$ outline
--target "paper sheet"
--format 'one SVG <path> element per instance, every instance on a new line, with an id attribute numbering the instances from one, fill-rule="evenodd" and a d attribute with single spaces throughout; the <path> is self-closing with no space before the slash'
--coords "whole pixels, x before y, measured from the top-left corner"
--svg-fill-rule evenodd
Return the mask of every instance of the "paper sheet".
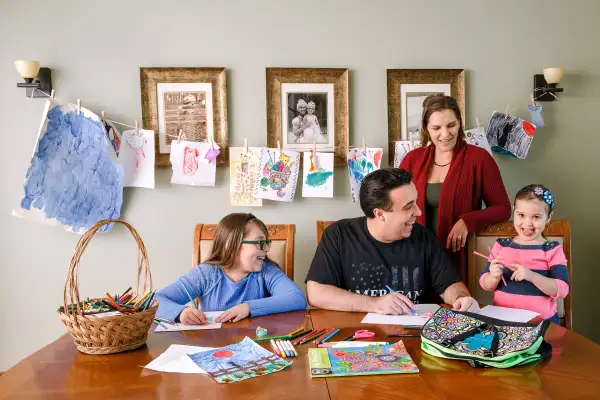
<path id="1" fill-rule="evenodd" d="M 316 197 L 333 198 L 334 158 L 334 153 L 323 153 L 315 152 L 314 157 L 312 156 L 312 152 L 304 152 L 302 197 Z"/>
<path id="2" fill-rule="evenodd" d="M 171 183 L 176 184 L 182 184 L 196 186 L 215 186 L 216 166 L 216 159 L 212 159 L 210 155 L 214 151 L 219 150 L 219 146 L 213 142 L 212 143 L 183 141 L 171 141 L 171 146 L 170 161 L 172 165 L 172 173 Z"/>
<path id="3" fill-rule="evenodd" d="M 368 313 L 361 322 L 367 324 L 378 324 L 401 325 L 406 325 L 423 326 L 429 318 L 425 315 L 428 313 L 434 313 L 439 309 L 439 305 L 435 304 L 416 304 L 415 310 L 418 314 L 417 316 L 409 315 L 400 315 L 396 316 L 392 315 L 384 315 L 373 313 Z"/>
<path id="4" fill-rule="evenodd" d="M 517 309 L 495 306 L 488 305 L 481 309 L 479 313 L 480 315 L 484 315 L 489 317 L 507 321 L 516 322 L 528 322 L 540 314 L 527 310 Z"/>
<path id="5" fill-rule="evenodd" d="M 222 323 L 216 323 L 212 321 L 217 317 L 224 312 L 222 311 L 218 311 L 214 312 L 206 312 L 206 314 L 210 323 L 203 325 L 186 325 L 181 323 L 177 323 L 173 324 L 162 322 L 161 323 L 165 327 L 158 325 L 154 331 L 155 333 L 164 332 L 181 331 L 200 330 L 217 329 L 221 328 Z"/>
<path id="6" fill-rule="evenodd" d="M 360 185 L 365 176 L 374 171 L 380 168 L 381 161 L 383 154 L 383 148 L 350 148 L 347 153 L 347 162 L 350 179 L 351 196 L 353 202 L 357 202 L 359 198 Z"/>
<path id="7" fill-rule="evenodd" d="M 203 351 L 214 350 L 214 348 L 183 345 L 179 345 L 175 344 L 170 346 L 166 351 L 143 368 L 164 372 L 189 373 L 206 373 L 191 360 L 187 355 Z"/>
<path id="8" fill-rule="evenodd" d="M 122 139 L 118 158 L 119 164 L 124 168 L 124 187 L 155 188 L 155 157 L 154 130 L 139 129 L 137 135 L 135 130 L 128 130 L 122 133 Z"/>

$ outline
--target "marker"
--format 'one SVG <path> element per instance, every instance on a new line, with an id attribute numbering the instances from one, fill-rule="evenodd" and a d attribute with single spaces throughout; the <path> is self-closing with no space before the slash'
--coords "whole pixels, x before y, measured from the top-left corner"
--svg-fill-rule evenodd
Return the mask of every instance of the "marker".
<path id="1" fill-rule="evenodd" d="M 418 334 L 388 334 L 387 337 L 419 337 L 422 335 Z"/>
<path id="2" fill-rule="evenodd" d="M 293 345 L 289 340 L 287 340 L 287 344 L 288 346 L 292 351 L 296 357 L 299 357 L 299 355 L 297 351 Z"/>
<path id="3" fill-rule="evenodd" d="M 274 340 L 271 339 L 270 342 L 273 349 L 275 353 L 279 356 L 281 356 L 281 353 L 279 349 L 276 345 L 274 341 Z"/>

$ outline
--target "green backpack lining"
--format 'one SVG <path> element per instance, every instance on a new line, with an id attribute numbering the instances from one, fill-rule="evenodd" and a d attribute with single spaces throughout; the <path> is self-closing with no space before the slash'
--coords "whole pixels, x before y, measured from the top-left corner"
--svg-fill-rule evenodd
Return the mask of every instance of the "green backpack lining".
<path id="1" fill-rule="evenodd" d="M 433 356 L 444 358 L 468 361 L 471 366 L 477 368 L 484 367 L 507 368 L 528 364 L 539 360 L 551 354 L 552 346 L 544 340 L 543 336 L 550 322 L 545 320 L 539 324 L 518 323 L 505 321 L 465 312 L 459 312 L 441 308 L 425 325 L 421 334 L 422 342 L 421 347 L 423 351 Z"/>

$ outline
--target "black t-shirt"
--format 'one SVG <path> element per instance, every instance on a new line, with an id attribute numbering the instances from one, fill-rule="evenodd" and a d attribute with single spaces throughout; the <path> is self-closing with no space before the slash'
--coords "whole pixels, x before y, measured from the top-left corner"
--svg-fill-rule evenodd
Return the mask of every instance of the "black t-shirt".
<path id="1" fill-rule="evenodd" d="M 451 285 L 460 281 L 459 276 L 444 252 L 443 248 L 432 233 L 424 227 L 415 223 L 410 237 L 390 243 L 384 243 L 375 239 L 368 231 L 366 217 L 352 218 L 336 221 L 326 229 L 319 244 L 308 273 L 306 280 L 334 286 L 360 294 L 374 296 L 382 296 L 389 293 L 388 286 L 406 296 L 414 302 L 419 303 L 429 302 L 438 303 L 440 295 Z"/>

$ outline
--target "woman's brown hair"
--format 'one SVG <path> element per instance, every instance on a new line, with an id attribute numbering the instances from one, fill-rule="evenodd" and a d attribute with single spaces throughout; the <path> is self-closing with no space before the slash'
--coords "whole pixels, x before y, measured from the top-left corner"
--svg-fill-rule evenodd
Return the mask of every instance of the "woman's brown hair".
<path id="1" fill-rule="evenodd" d="M 421 142 L 421 146 L 425 147 L 431 139 L 427 127 L 430 117 L 434 112 L 446 110 L 452 110 L 454 113 L 459 123 L 458 140 L 464 140 L 463 122 L 458 104 L 453 97 L 442 95 L 428 95 L 423 103 L 423 109 L 421 125 L 422 138 Z"/>
<path id="2" fill-rule="evenodd" d="M 212 249 L 208 257 L 202 263 L 218 265 L 223 268 L 228 268 L 233 265 L 237 252 L 239 251 L 246 232 L 246 229 L 249 224 L 255 224 L 265 234 L 265 240 L 268 240 L 268 230 L 265 224 L 251 213 L 232 213 L 221 219 L 216 228 L 214 236 Z M 265 256 L 265 260 L 276 265 L 277 264 Z"/>

